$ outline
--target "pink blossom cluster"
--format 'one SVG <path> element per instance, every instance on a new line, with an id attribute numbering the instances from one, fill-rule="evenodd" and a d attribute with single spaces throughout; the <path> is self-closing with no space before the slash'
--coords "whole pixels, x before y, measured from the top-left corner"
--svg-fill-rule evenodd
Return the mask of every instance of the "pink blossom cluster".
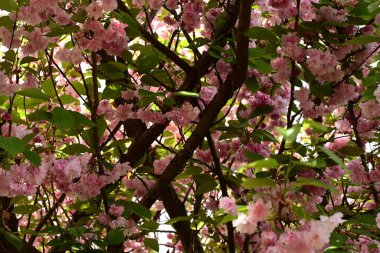
<path id="1" fill-rule="evenodd" d="M 45 50 L 48 45 L 49 42 L 53 42 L 58 38 L 50 38 L 46 36 L 45 35 L 42 30 L 36 29 L 30 32 L 25 32 L 25 36 L 28 40 L 28 43 L 24 46 L 22 48 L 22 54 L 25 55 L 29 55 L 29 56 L 33 55 L 39 51 Z"/>
<path id="2" fill-rule="evenodd" d="M 306 51 L 301 47 L 299 46 L 300 38 L 293 33 L 285 35 L 282 36 L 282 45 L 280 49 L 279 48 L 279 53 L 292 59 L 300 62 L 304 60 L 305 54 Z M 271 63 L 273 68 L 276 67 L 284 72 L 283 68 L 284 63 L 278 62 L 274 62 L 273 65 L 271 61 Z"/>
<path id="3" fill-rule="evenodd" d="M 189 124 L 197 119 L 199 114 L 199 110 L 197 107 L 193 107 L 188 101 L 182 104 L 181 108 L 176 108 L 164 114 L 158 111 L 153 111 L 141 108 L 136 111 L 138 112 L 133 111 L 133 104 L 122 104 L 117 107 L 114 117 L 114 120 L 119 121 L 125 121 L 128 119 L 139 119 L 146 123 L 152 122 L 153 123 L 159 123 L 161 124 L 166 122 L 166 120 L 173 121 L 177 126 L 181 127 L 185 126 Z M 100 112 L 103 113 L 109 112 L 110 108 L 106 103 L 104 103 Z"/>
<path id="4" fill-rule="evenodd" d="M 138 197 L 143 197 L 148 191 L 155 183 L 155 180 L 145 179 L 147 178 L 143 177 L 140 179 L 127 179 L 124 181 L 127 188 L 128 189 L 134 190 L 134 195 Z"/>
<path id="5" fill-rule="evenodd" d="M 11 166 L 10 170 L 0 169 L 1 176 L 0 177 L 0 196 L 13 197 L 21 195 L 28 196 L 35 194 L 37 187 L 42 183 L 46 176 L 47 172 L 44 168 L 40 168 L 36 166 L 32 165 L 27 162 L 22 162 L 24 163 L 16 164 Z"/>
<path id="6" fill-rule="evenodd" d="M 66 47 L 62 47 L 55 55 L 55 56 L 59 61 L 64 62 L 70 62 L 76 65 L 77 65 L 84 61 L 85 60 L 79 47 L 76 46 L 71 49 L 67 49 Z"/>
<path id="7" fill-rule="evenodd" d="M 51 16 L 56 15 L 60 17 L 67 14 L 62 13 L 62 10 L 58 11 L 60 8 L 58 4 L 63 1 L 61 0 L 30 0 L 29 5 L 25 6 L 21 6 L 18 12 L 17 16 L 18 20 L 24 21 L 31 25 L 36 25 L 42 22 L 43 21 L 47 21 Z M 60 19 L 59 17 L 58 20 Z"/>
<path id="8" fill-rule="evenodd" d="M 233 225 L 236 227 L 236 231 L 240 233 L 244 233 L 251 234 L 255 233 L 257 231 L 258 223 L 259 222 L 265 221 L 265 219 L 269 216 L 270 212 L 270 207 L 271 205 L 269 201 L 265 204 L 261 197 L 254 202 L 249 205 L 247 214 L 242 213 L 238 213 L 238 217 L 237 219 L 233 221 Z"/>
<path id="9" fill-rule="evenodd" d="M 328 101 L 327 101 L 329 105 L 333 106 L 337 106 L 346 105 L 349 101 L 357 99 L 359 96 L 357 89 L 354 85 L 352 85 L 345 83 L 340 83 L 334 89 L 334 93 L 329 97 Z"/>
<path id="10" fill-rule="evenodd" d="M 318 18 L 321 20 L 333 21 L 338 22 L 344 22 L 346 19 L 346 13 L 344 9 L 336 9 L 330 6 L 323 6 L 319 8 Z"/>
<path id="11" fill-rule="evenodd" d="M 350 176 L 350 180 L 354 183 L 357 184 L 361 184 L 370 183 L 371 181 L 370 174 L 367 172 L 365 170 L 362 164 L 360 159 L 358 159 L 351 161 L 347 166 L 347 168 L 352 172 Z"/>
<path id="12" fill-rule="evenodd" d="M 285 58 L 280 57 L 271 60 L 271 65 L 274 71 L 276 71 L 276 73 L 272 75 L 274 81 L 281 84 L 288 82 L 290 78 L 291 74 L 291 69 L 289 60 Z"/>
<path id="13" fill-rule="evenodd" d="M 269 231 L 264 232 L 262 236 L 260 248 L 260 253 L 309 253 L 319 252 L 327 245 L 328 245 L 331 234 L 337 226 L 343 222 L 342 218 L 344 214 L 340 213 L 336 213 L 330 217 L 324 216 L 320 216 L 320 220 L 301 221 L 301 226 L 300 230 L 288 229 L 282 234 L 279 237 L 275 232 Z"/>
<path id="14" fill-rule="evenodd" d="M 239 116 L 243 118 L 249 119 L 254 111 L 256 109 L 262 106 L 272 106 L 273 104 L 273 102 L 270 96 L 270 95 L 260 91 L 258 91 L 251 96 L 247 97 L 248 98 L 244 101 L 247 103 L 248 107 L 248 108 L 239 112 Z"/>
<path id="15" fill-rule="evenodd" d="M 323 115 L 330 114 L 333 112 L 334 108 L 323 103 L 318 104 L 317 106 L 313 101 L 313 96 L 311 96 L 309 89 L 305 88 L 306 87 L 301 87 L 300 89 L 295 91 L 294 93 L 294 97 L 299 101 L 303 116 L 307 118 L 316 118 Z"/>
<path id="16" fill-rule="evenodd" d="M 237 207 L 235 202 L 236 201 L 231 198 L 227 197 L 222 197 L 219 201 L 219 208 L 224 209 L 225 212 L 230 214 L 235 215 L 237 214 Z"/>
<path id="17" fill-rule="evenodd" d="M 153 163 L 154 172 L 156 175 L 160 175 L 164 172 L 166 168 L 169 164 L 172 159 L 174 158 L 174 154 L 170 154 L 164 158 L 160 160 L 155 160 Z"/>
<path id="18" fill-rule="evenodd" d="M 83 25 L 84 31 L 76 32 L 76 37 L 81 48 L 87 48 L 94 52 L 104 49 L 109 55 L 113 55 L 120 56 L 124 51 L 128 49 L 128 38 L 124 29 L 126 25 L 112 19 L 107 29 L 105 29 L 100 21 L 94 20 L 87 20 Z M 86 31 L 89 31 L 93 33 L 91 38 L 88 38 Z"/>
<path id="19" fill-rule="evenodd" d="M 10 49 L 15 48 L 17 48 L 21 46 L 21 42 L 20 38 L 23 33 L 21 30 L 16 30 L 13 34 L 8 29 L 4 27 L 0 27 L 0 32 L 1 44 L 6 47 Z"/>
<path id="20" fill-rule="evenodd" d="M 198 108 L 192 106 L 189 102 L 186 102 L 182 104 L 181 108 L 176 108 L 171 111 L 166 113 L 165 116 L 167 119 L 171 120 L 178 126 L 182 127 L 189 124 L 197 119 L 200 112 Z"/>
<path id="21" fill-rule="evenodd" d="M 200 19 L 200 15 L 202 11 L 203 13 L 203 1 L 195 0 L 197 1 L 185 3 L 183 6 L 183 10 L 182 19 L 184 26 L 187 31 L 192 31 L 195 29 L 199 28 L 200 24 L 201 24 Z"/>
<path id="22" fill-rule="evenodd" d="M 0 94 L 4 96 L 4 95 L 7 96 L 13 95 L 16 91 L 17 92 L 20 87 L 16 84 L 13 84 L 5 74 L 4 72 L 0 70 Z"/>
<path id="23" fill-rule="evenodd" d="M 124 228 L 124 233 L 129 236 L 137 232 L 138 232 L 138 230 L 134 221 L 135 220 L 123 218 L 122 216 L 124 211 L 124 207 L 119 205 L 113 204 L 109 207 L 108 213 L 110 213 L 108 215 L 104 213 L 99 214 L 98 219 L 100 223 L 114 229 L 120 228 Z"/>
<path id="24" fill-rule="evenodd" d="M 205 17 L 203 20 L 204 28 L 202 31 L 202 34 L 207 38 L 211 38 L 212 34 L 213 35 L 216 22 L 216 21 L 222 10 L 221 8 L 211 8 L 206 12 Z"/>
<path id="25" fill-rule="evenodd" d="M 360 103 L 359 106 L 364 117 L 368 119 L 375 119 L 380 117 L 380 103 L 375 100 L 371 99 L 373 100 L 369 100 L 363 103 Z"/>
<path id="26" fill-rule="evenodd" d="M 7 137 L 12 136 L 21 139 L 27 135 L 33 133 L 32 131 L 26 128 L 26 126 L 22 125 L 17 125 L 13 123 L 13 124 L 6 123 L 1 126 L 1 130 L 2 136 Z M 7 115 L 6 117 L 10 116 L 11 115 Z M 10 118 L 9 120 L 11 120 Z"/>
<path id="27" fill-rule="evenodd" d="M 306 62 L 309 69 L 316 77 L 318 81 L 322 83 L 325 82 L 338 82 L 342 80 L 344 73 L 340 68 L 340 64 L 337 59 L 336 56 L 329 51 L 324 51 L 316 49 L 309 49 L 307 52 L 307 58 Z"/>
<path id="28" fill-rule="evenodd" d="M 89 165 L 91 155 L 87 153 L 82 154 L 82 155 L 70 157 L 69 159 L 63 159 L 55 160 L 52 172 L 58 189 L 70 195 L 83 200 L 96 196 L 100 194 L 100 189 L 106 185 L 114 182 L 128 173 L 131 169 L 128 163 L 116 164 L 112 171 L 107 171 L 104 175 L 100 175 L 90 170 Z"/>

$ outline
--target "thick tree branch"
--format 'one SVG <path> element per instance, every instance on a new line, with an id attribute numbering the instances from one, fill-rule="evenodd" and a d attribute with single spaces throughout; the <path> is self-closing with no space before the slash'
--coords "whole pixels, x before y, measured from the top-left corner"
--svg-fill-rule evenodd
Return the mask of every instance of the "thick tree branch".
<path id="1" fill-rule="evenodd" d="M 249 29 L 251 10 L 251 0 L 244 0 L 240 2 L 240 11 L 238 29 L 237 42 L 236 63 L 234 67 L 234 73 L 229 75 L 225 83 L 221 87 L 203 114 L 199 123 L 189 138 L 184 145 L 183 149 L 175 156 L 157 182 L 139 203 L 150 208 L 158 198 L 161 192 L 166 190 L 166 189 L 174 179 L 183 169 L 188 159 L 190 159 L 196 148 L 202 143 L 203 139 L 209 131 L 209 129 L 217 115 L 234 93 L 242 84 L 246 77 L 248 64 L 248 50 L 249 38 L 245 35 L 245 31 Z"/>

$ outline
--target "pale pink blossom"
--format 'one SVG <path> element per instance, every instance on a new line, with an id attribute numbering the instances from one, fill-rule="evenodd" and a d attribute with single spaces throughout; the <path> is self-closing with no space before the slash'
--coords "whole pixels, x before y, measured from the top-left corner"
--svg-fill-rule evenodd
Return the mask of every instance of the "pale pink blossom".
<path id="1" fill-rule="evenodd" d="M 256 232 L 257 230 L 257 221 L 254 220 L 245 214 L 241 213 L 238 214 L 238 219 L 234 220 L 233 223 L 234 227 L 236 227 L 236 231 L 240 233 L 252 234 Z"/>
<path id="2" fill-rule="evenodd" d="M 174 158 L 174 154 L 170 154 L 164 158 L 160 160 L 155 160 L 153 163 L 154 173 L 158 175 L 160 175 L 164 172 L 166 168 L 169 164 L 172 159 Z"/>
<path id="3" fill-rule="evenodd" d="M 359 105 L 359 106 L 364 117 L 368 119 L 374 119 L 378 117 L 380 117 L 380 103 L 377 103 L 376 100 L 369 100 L 365 102 L 360 104 Z"/>
<path id="4" fill-rule="evenodd" d="M 237 214 L 237 207 L 234 200 L 228 197 L 222 197 L 219 201 L 219 208 L 226 210 L 224 211 L 230 214 L 235 215 Z"/>
<path id="5" fill-rule="evenodd" d="M 270 212 L 270 204 L 269 202 L 265 204 L 264 203 L 261 197 L 258 200 L 248 206 L 248 217 L 253 220 L 258 221 L 263 221 L 266 219 Z"/>

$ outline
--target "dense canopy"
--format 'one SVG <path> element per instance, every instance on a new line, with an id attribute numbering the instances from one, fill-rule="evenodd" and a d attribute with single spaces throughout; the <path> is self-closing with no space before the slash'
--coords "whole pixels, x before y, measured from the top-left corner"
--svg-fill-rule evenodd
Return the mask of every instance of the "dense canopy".
<path id="1" fill-rule="evenodd" d="M 347 252 L 380 253 L 380 154 L 380 2 L 374 0 L 0 0 L 0 253 L 91 252 L 183 252 L 328 253 Z"/>

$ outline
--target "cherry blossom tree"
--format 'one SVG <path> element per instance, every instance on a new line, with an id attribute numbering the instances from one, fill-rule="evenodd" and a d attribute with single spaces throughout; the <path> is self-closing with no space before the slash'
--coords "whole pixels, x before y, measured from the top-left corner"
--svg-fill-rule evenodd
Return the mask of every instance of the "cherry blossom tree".
<path id="1" fill-rule="evenodd" d="M 380 252 L 380 133 L 380 6 L 377 0 L 37 0 L 0 0 L 0 171 L 0 253 L 79 252 L 227 252 L 290 253 Z"/>

